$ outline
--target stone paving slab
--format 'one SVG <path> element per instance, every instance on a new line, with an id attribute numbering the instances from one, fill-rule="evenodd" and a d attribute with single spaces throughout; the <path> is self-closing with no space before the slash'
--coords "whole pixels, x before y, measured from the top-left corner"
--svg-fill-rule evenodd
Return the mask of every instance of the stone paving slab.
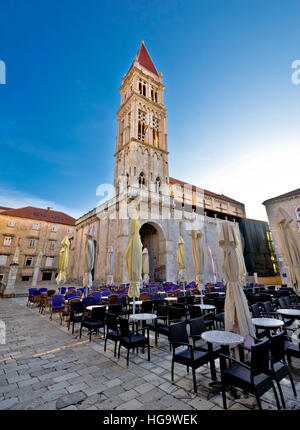
<path id="1" fill-rule="evenodd" d="M 151 362 L 147 362 L 147 354 L 130 353 L 130 366 L 126 367 L 126 351 L 122 349 L 120 361 L 114 357 L 114 344 L 108 340 L 106 353 L 104 350 L 104 342 L 102 336 L 93 336 L 92 342 L 88 343 L 87 330 L 80 341 L 78 334 L 78 324 L 73 335 L 67 329 L 66 324 L 60 325 L 60 318 L 55 316 L 51 322 L 48 314 L 42 316 L 36 308 L 26 307 L 26 298 L 19 298 L 0 300 L 0 315 L 6 324 L 7 336 L 7 343 L 0 346 L 0 410 L 8 409 L 73 410 L 114 410 L 222 410 L 222 396 L 218 394 L 208 400 L 210 377 L 209 366 L 204 366 L 196 371 L 198 392 L 194 394 L 191 371 L 188 375 L 185 367 L 175 364 L 175 381 L 171 383 L 171 355 L 167 339 L 163 336 L 159 337 L 158 347 L 151 348 Z M 244 397 L 241 392 L 240 398 L 235 399 L 228 393 L 227 398 L 228 408 L 234 410 L 258 409 L 254 396 Z M 283 380 L 282 385 L 288 409 L 300 409 L 300 401 L 294 397 L 288 380 Z M 273 393 L 269 392 L 262 397 L 262 409 L 276 409 Z M 294 360 L 293 371 L 297 390 L 300 398 L 300 361 Z M 150 342 L 154 345 L 153 336 Z M 216 366 L 218 371 L 218 360 Z"/>

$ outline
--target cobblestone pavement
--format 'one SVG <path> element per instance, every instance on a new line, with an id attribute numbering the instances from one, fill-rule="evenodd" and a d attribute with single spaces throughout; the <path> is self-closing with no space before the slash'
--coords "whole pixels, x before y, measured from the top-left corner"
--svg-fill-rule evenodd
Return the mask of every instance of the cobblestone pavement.
<path id="1" fill-rule="evenodd" d="M 129 367 L 126 366 L 126 351 L 121 349 L 121 360 L 113 357 L 114 342 L 108 341 L 107 352 L 103 349 L 104 342 L 100 336 L 94 336 L 91 344 L 87 339 L 87 330 L 79 340 L 76 326 L 74 335 L 68 332 L 65 322 L 61 327 L 59 315 L 53 315 L 53 321 L 49 321 L 49 313 L 41 315 L 36 308 L 27 308 L 25 297 L 0 300 L 0 318 L 6 323 L 6 344 L 0 346 L 0 409 L 49 409 L 156 410 L 222 410 L 222 399 L 220 394 L 216 395 L 208 400 L 210 377 L 210 370 L 205 365 L 196 371 L 198 392 L 194 394 L 191 373 L 187 375 L 185 366 L 175 365 L 175 382 L 171 383 L 170 373 L 171 363 L 171 356 L 166 338 L 161 336 L 158 346 L 151 349 L 151 361 L 147 362 L 147 354 L 131 352 Z M 292 365 L 299 397 L 295 400 L 288 379 L 282 382 L 288 409 L 300 409 L 300 363 L 295 360 Z M 228 408 L 238 410 L 257 408 L 254 397 L 245 398 L 242 394 L 238 400 L 227 394 Z M 273 393 L 269 392 L 263 396 L 262 409 L 276 409 Z"/>

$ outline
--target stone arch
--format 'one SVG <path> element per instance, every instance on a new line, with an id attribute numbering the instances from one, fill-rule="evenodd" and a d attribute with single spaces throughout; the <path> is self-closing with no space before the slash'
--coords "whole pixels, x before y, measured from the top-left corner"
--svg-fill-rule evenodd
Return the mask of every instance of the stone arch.
<path id="1" fill-rule="evenodd" d="M 143 247 L 146 247 L 148 249 L 149 259 L 149 272 L 150 282 L 161 282 L 166 280 L 166 240 L 164 232 L 162 226 L 157 222 L 147 220 L 141 223 L 140 230 L 140 234 Z"/>

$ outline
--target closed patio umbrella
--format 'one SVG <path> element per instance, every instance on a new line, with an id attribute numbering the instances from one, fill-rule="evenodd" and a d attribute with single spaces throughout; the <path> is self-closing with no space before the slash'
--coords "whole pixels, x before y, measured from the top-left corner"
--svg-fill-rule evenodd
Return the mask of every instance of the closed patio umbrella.
<path id="1" fill-rule="evenodd" d="M 233 331 L 240 334 L 248 344 L 252 343 L 255 336 L 255 332 L 252 321 L 246 298 L 240 282 L 240 267 L 236 249 L 238 245 L 237 239 L 233 227 L 231 226 L 225 221 L 222 225 L 221 232 L 219 240 L 219 244 L 222 248 L 224 253 L 224 261 L 222 267 L 227 284 L 224 312 L 225 326 L 225 330 L 229 331 Z"/>
<path id="2" fill-rule="evenodd" d="M 135 298 L 138 298 L 140 295 L 140 281 L 142 273 L 142 244 L 139 232 L 139 224 L 136 218 L 131 220 L 129 228 L 129 234 L 127 246 L 125 252 L 125 260 L 130 284 L 128 292 L 128 297 L 133 298 L 133 313 L 135 313 Z"/>
<path id="3" fill-rule="evenodd" d="M 300 253 L 299 242 L 293 229 L 291 225 L 293 221 L 292 217 L 280 206 L 277 216 L 278 230 L 279 238 L 285 262 L 288 267 L 291 282 L 293 285 L 294 290 L 299 296 L 300 290 Z"/>
<path id="4" fill-rule="evenodd" d="M 59 254 L 59 271 L 58 275 L 56 279 L 57 285 L 61 286 L 62 285 L 66 282 L 66 272 L 68 264 L 69 256 L 69 252 L 70 242 L 68 236 L 65 236 L 62 241 L 61 243 L 62 247 Z"/>
<path id="5" fill-rule="evenodd" d="M 83 286 L 91 287 L 92 285 L 92 271 L 94 267 L 95 250 L 94 237 L 94 228 L 92 225 L 91 227 L 86 234 L 85 258 L 86 272 L 86 276 L 83 280 Z"/>
<path id="6" fill-rule="evenodd" d="M 146 248 L 144 248 L 142 254 L 142 262 L 143 280 L 146 285 L 150 284 L 149 283 L 149 258 L 148 249 Z"/>
<path id="7" fill-rule="evenodd" d="M 202 241 L 202 233 L 196 230 L 193 230 L 192 235 L 192 253 L 195 270 L 196 285 L 201 294 L 201 301 L 203 304 L 203 290 L 205 289 L 203 284 L 204 280 L 204 251 Z"/>
<path id="8" fill-rule="evenodd" d="M 184 288 L 185 290 L 184 277 L 184 273 L 186 266 L 186 255 L 184 243 L 182 236 L 179 236 L 177 243 L 177 262 L 180 270 L 179 271 L 179 279 L 183 282 Z"/>

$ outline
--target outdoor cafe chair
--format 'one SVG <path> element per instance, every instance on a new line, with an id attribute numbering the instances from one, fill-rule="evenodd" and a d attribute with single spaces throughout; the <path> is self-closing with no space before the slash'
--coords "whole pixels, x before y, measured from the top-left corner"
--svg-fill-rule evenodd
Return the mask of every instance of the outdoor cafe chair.
<path id="1" fill-rule="evenodd" d="M 40 295 L 40 299 L 39 312 L 43 314 L 45 311 L 47 306 L 48 298 L 48 297 L 46 292 L 42 292 Z"/>
<path id="2" fill-rule="evenodd" d="M 221 349 L 220 345 L 210 344 L 208 344 L 202 340 L 202 336 L 201 336 L 203 332 L 207 331 L 207 329 L 204 317 L 197 317 L 199 318 L 191 319 L 189 320 L 190 330 L 190 336 L 192 339 L 194 347 L 197 348 L 198 345 L 195 343 L 198 341 L 202 341 L 201 345 L 200 346 L 201 348 L 206 350 L 212 354 L 213 359 L 218 358 L 219 352 L 220 354 Z"/>
<path id="3" fill-rule="evenodd" d="M 253 318 L 260 318 L 264 316 L 259 305 L 256 303 L 252 305 L 251 305 L 250 309 Z M 268 336 L 268 332 L 266 329 L 262 329 L 257 327 L 255 327 L 256 335 L 257 339 L 261 339 L 267 336 Z"/>
<path id="4" fill-rule="evenodd" d="M 72 334 L 74 334 L 74 325 L 78 323 L 81 323 L 82 317 L 84 310 L 84 305 L 83 301 L 73 300 L 71 300 L 70 305 L 70 310 L 68 322 L 68 331 L 70 328 L 71 322 L 72 324 Z"/>
<path id="5" fill-rule="evenodd" d="M 151 322 L 146 325 L 149 329 L 149 330 L 154 332 L 155 334 L 155 344 L 157 347 L 157 343 L 159 334 L 159 329 L 162 329 L 160 334 L 166 334 L 167 336 L 169 335 L 168 320 L 169 311 L 168 307 L 162 304 L 158 304 L 157 307 L 156 312 L 157 318 L 155 319 Z"/>
<path id="6" fill-rule="evenodd" d="M 186 325 L 185 321 L 170 325 L 170 343 L 173 349 L 171 369 L 171 377 L 172 383 L 174 380 L 174 364 L 177 363 L 186 366 L 188 373 L 191 366 L 192 370 L 193 380 L 193 385 L 195 393 L 197 393 L 196 374 L 196 369 L 211 361 L 211 357 L 206 350 L 199 348 L 195 349 L 189 342 Z M 184 347 L 184 349 L 180 348 L 180 350 L 177 349 L 180 347 Z"/>
<path id="7" fill-rule="evenodd" d="M 288 366 L 285 361 L 285 334 L 282 330 L 282 332 L 272 335 L 271 334 L 269 339 L 270 343 L 270 369 L 272 378 L 274 379 L 277 385 L 280 395 L 282 403 L 284 409 L 286 408 L 285 401 L 280 383 L 282 379 L 288 376 L 290 380 L 293 392 L 295 397 L 297 397 L 294 381 Z"/>
<path id="8" fill-rule="evenodd" d="M 151 300 L 145 300 L 144 302 L 143 300 L 140 310 L 141 313 L 152 313 L 153 305 L 153 301 Z"/>
<path id="9" fill-rule="evenodd" d="M 86 309 L 88 306 L 99 305 L 101 301 L 101 300 L 95 298 L 91 296 L 87 296 L 89 297 L 84 297 L 82 300 L 84 304 L 84 311 L 86 311 Z"/>
<path id="10" fill-rule="evenodd" d="M 274 385 L 269 366 L 269 340 L 266 339 L 256 344 L 251 346 L 251 358 L 249 362 L 243 362 L 226 355 L 220 353 L 220 357 L 229 361 L 229 367 L 225 368 L 221 365 L 221 382 L 222 386 L 223 408 L 227 410 L 226 393 L 226 388 L 228 385 L 240 388 L 246 393 L 250 393 L 255 395 L 259 409 L 262 410 L 261 406 L 260 397 L 272 388 L 273 390 L 277 406 L 277 409 L 280 409 L 279 399 Z"/>
<path id="11" fill-rule="evenodd" d="M 63 304 L 64 298 L 64 296 L 63 295 L 54 294 L 51 298 L 51 311 L 50 318 L 52 321 L 52 315 L 55 313 L 59 313 L 61 318 L 61 325 L 62 323 L 62 310 L 64 306 Z"/>
<path id="12" fill-rule="evenodd" d="M 117 315 L 121 315 L 123 311 L 123 309 L 122 304 L 111 304 L 113 305 L 108 305 L 108 310 L 107 312 L 111 314 Z"/>
<path id="13" fill-rule="evenodd" d="M 106 315 L 105 319 L 106 325 L 106 333 L 104 345 L 104 353 L 106 350 L 107 340 L 111 340 L 115 342 L 114 355 L 114 357 L 116 357 L 117 345 L 118 341 L 120 340 L 121 334 L 118 322 L 118 316 L 115 314 L 107 312 Z"/>
<path id="14" fill-rule="evenodd" d="M 118 352 L 118 360 L 120 357 L 120 353 L 121 347 L 127 348 L 127 367 L 129 364 L 129 353 L 131 349 L 137 349 L 137 354 L 139 347 L 143 348 L 147 347 L 148 353 L 148 361 L 150 361 L 150 353 L 149 332 L 149 328 L 145 327 L 135 330 L 130 330 L 129 325 L 129 321 L 127 318 L 119 317 L 120 331 L 120 336 Z M 146 329 L 147 331 L 147 336 L 144 336 L 141 332 Z"/>
<path id="15" fill-rule="evenodd" d="M 283 299 L 286 305 L 286 308 L 290 308 L 299 309 L 300 307 L 300 305 L 298 304 L 293 303 L 291 299 L 291 297 L 287 296 L 285 297 L 283 297 Z"/>
<path id="16" fill-rule="evenodd" d="M 112 294 L 108 296 L 108 304 L 110 305 L 117 304 L 118 295 L 116 294 Z"/>
<path id="17" fill-rule="evenodd" d="M 91 312 L 90 316 L 83 314 L 81 322 L 80 333 L 80 339 L 82 335 L 82 328 L 87 328 L 89 331 L 89 339 L 91 343 L 92 333 L 99 333 L 99 329 L 103 327 L 104 333 L 105 336 L 105 307 L 94 307 Z"/>

